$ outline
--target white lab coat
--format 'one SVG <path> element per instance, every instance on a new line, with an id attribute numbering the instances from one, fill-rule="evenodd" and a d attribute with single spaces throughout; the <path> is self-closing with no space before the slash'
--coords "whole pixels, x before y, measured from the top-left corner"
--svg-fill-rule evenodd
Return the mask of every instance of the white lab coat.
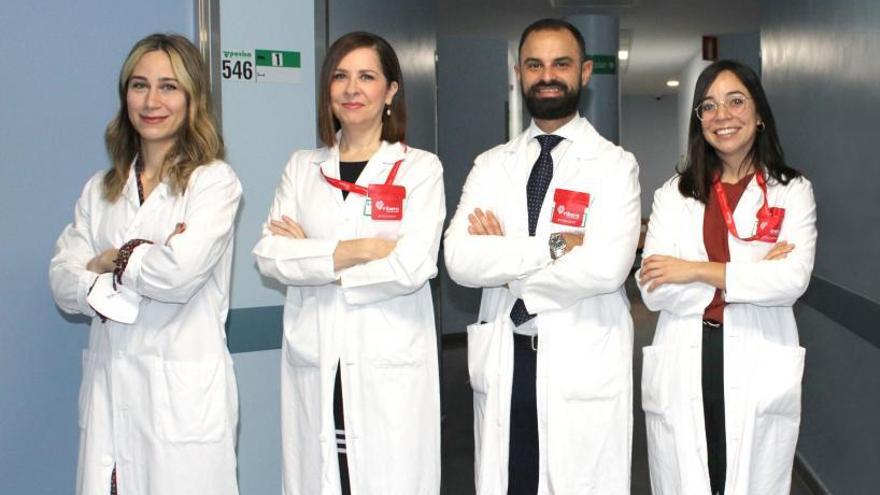
<path id="1" fill-rule="evenodd" d="M 441 165 L 435 154 L 384 142 L 357 179 L 358 184 L 384 183 L 395 161 L 404 158 L 394 183 L 407 188 L 402 221 L 371 220 L 365 197 L 351 192 L 346 199 L 321 176 L 321 169 L 330 177 L 339 178 L 338 147 L 295 152 L 287 165 L 269 214 L 269 220 L 286 215 L 301 225 L 308 238 L 303 240 L 271 235 L 266 227 L 254 251 L 260 272 L 288 286 L 284 312 L 284 336 L 282 350 L 282 414 L 283 490 L 286 495 L 337 495 L 340 491 L 332 400 L 337 363 L 341 362 L 346 444 L 352 492 L 361 495 L 436 495 L 440 485 L 440 423 L 437 348 L 432 299 L 428 280 L 437 274 L 436 260 L 445 212 Z M 396 239 L 397 244 L 390 256 L 334 272 L 333 255 L 337 241 L 365 237 Z"/>
<path id="2" fill-rule="evenodd" d="M 194 493 L 237 495 L 235 437 L 238 415 L 236 386 L 231 359 L 226 347 L 224 326 L 228 308 L 233 242 L 233 224 L 242 188 L 233 170 L 226 163 L 216 162 L 194 170 L 184 195 L 172 194 L 168 185 L 161 182 L 140 207 L 133 168 L 121 196 L 112 204 L 103 198 L 102 171 L 90 179 L 77 203 L 74 220 L 59 237 L 49 271 L 52 292 L 58 306 L 67 313 L 79 313 L 92 317 L 88 349 L 83 352 L 83 374 L 79 400 L 80 444 L 76 494 L 85 495 L 109 494 L 111 472 L 116 465 L 119 492 L 126 495 L 190 495 Z M 134 237 L 152 240 L 155 244 L 143 244 L 134 250 L 124 274 L 124 286 L 142 295 L 137 321 L 130 325 L 109 321 L 102 323 L 85 299 L 97 275 L 85 269 L 87 261 L 107 249 L 117 248 Z M 185 222 L 187 230 L 164 244 L 178 222 Z"/>
<path id="3" fill-rule="evenodd" d="M 814 261 L 816 234 L 816 209 L 810 182 L 802 177 L 785 186 L 768 179 L 768 206 L 785 208 L 785 216 L 778 239 L 796 245 L 784 260 L 770 261 L 762 260 L 774 243 L 754 241 L 748 243 L 728 235 L 731 262 L 727 263 L 724 320 L 724 380 L 727 469 L 725 495 L 788 495 L 801 411 L 800 398 L 805 349 L 799 347 L 796 325 L 791 306 L 807 288 Z M 649 309 L 661 312 L 652 345 L 644 348 L 642 398 L 646 419 L 653 495 L 706 495 L 710 494 L 701 380 L 702 317 L 716 290 L 713 286 L 697 282 L 685 284 L 666 284 L 649 293 L 641 286 L 642 297 Z M 680 195 L 676 177 L 656 191 L 643 255 L 662 254 L 694 261 L 708 261 L 703 239 L 704 203 Z M 755 230 L 756 213 L 762 204 L 763 193 L 754 178 L 746 188 L 733 214 L 738 231 L 744 238 Z"/>
<path id="4" fill-rule="evenodd" d="M 503 495 L 507 493 L 509 422 L 513 364 L 511 307 L 519 296 L 536 318 L 540 342 L 537 353 L 537 404 L 539 439 L 539 494 L 629 494 L 632 426 L 632 321 L 622 285 L 632 266 L 640 227 L 638 167 L 632 155 L 602 138 L 584 118 L 572 122 L 575 138 L 560 160 L 555 160 L 553 179 L 546 194 L 534 238 L 528 235 L 526 182 L 536 157 L 526 154 L 530 131 L 478 156 L 464 186 L 461 201 L 445 236 L 445 259 L 451 278 L 463 286 L 483 288 L 478 322 L 468 326 L 468 362 L 471 385 L 474 390 L 476 491 L 478 495 Z M 550 222 L 556 188 L 590 193 L 591 199 L 584 229 L 560 226 Z M 468 216 L 477 207 L 494 212 L 502 225 L 505 236 L 480 236 L 467 234 Z M 554 262 L 549 256 L 548 237 L 554 231 L 583 231 L 584 244 Z"/>

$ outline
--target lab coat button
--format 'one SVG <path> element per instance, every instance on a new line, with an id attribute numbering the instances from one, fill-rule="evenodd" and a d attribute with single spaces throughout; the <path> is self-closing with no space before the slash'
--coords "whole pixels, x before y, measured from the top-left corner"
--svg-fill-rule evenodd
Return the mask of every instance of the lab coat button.
<path id="1" fill-rule="evenodd" d="M 114 462 L 113 457 L 109 455 L 105 455 L 102 459 L 102 464 L 107 467 L 112 466 Z"/>

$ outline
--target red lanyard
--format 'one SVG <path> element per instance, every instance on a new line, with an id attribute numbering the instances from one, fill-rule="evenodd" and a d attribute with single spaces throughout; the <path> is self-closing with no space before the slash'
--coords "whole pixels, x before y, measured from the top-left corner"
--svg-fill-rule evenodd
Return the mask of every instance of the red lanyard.
<path id="1" fill-rule="evenodd" d="M 360 185 L 327 176 L 321 168 L 322 177 L 332 186 L 350 193 L 353 193 L 368 196 L 369 194 L 368 188 Z M 404 159 L 401 159 L 395 162 L 385 182 L 385 185 L 392 185 L 397 174 L 398 170 Z M 404 153 L 407 153 L 407 148 L 404 144 Z"/>
<path id="2" fill-rule="evenodd" d="M 778 227 L 779 221 L 774 222 L 760 221 L 774 217 L 771 209 L 768 205 L 766 181 L 763 172 L 759 170 L 755 174 L 755 178 L 763 194 L 763 203 L 757 214 L 758 220 L 758 227 L 754 235 L 747 238 L 743 238 L 739 236 L 726 195 L 720 180 L 720 174 L 716 176 L 713 182 L 713 187 L 717 197 L 725 222 L 730 233 L 735 237 L 743 241 L 751 241 L 764 238 L 772 230 Z"/>

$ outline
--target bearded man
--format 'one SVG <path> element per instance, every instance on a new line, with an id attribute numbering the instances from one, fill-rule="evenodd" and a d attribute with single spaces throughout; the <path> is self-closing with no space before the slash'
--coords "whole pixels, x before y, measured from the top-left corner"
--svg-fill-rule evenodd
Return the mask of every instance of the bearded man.
<path id="1" fill-rule="evenodd" d="M 640 229 L 640 206 L 637 162 L 633 156 L 603 138 L 577 110 L 580 94 L 589 82 L 593 64 L 586 55 L 583 37 L 574 26 L 562 20 L 544 19 L 527 26 L 520 40 L 517 72 L 532 123 L 521 135 L 478 156 L 463 188 L 460 203 L 445 235 L 445 261 L 451 278 L 463 286 L 484 288 L 477 323 L 468 326 L 468 366 L 474 397 L 475 429 L 475 477 L 477 494 L 542 495 L 629 494 L 632 426 L 632 362 L 633 328 L 627 298 L 622 286 L 632 267 Z"/>

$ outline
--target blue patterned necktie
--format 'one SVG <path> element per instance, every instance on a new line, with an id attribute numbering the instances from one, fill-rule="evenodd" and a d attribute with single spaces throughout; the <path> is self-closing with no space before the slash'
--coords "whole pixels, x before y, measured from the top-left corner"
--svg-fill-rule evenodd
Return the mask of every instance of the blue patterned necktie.
<path id="1" fill-rule="evenodd" d="M 551 152 L 564 138 L 556 135 L 541 135 L 536 137 L 541 146 L 541 151 L 539 156 L 532 168 L 527 184 L 527 198 L 529 235 L 534 237 L 538 219 L 545 195 L 553 176 L 553 163 Z M 519 326 L 535 317 L 535 315 L 528 312 L 522 299 L 517 299 L 511 311 L 510 316 L 515 326 Z"/>

